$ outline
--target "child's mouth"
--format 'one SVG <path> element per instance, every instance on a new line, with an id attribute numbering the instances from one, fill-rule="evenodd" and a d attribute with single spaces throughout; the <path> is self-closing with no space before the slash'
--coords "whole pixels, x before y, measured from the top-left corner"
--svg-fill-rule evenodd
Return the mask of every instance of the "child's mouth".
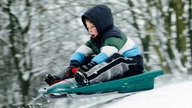
<path id="1" fill-rule="evenodd" d="M 93 34 L 90 35 L 92 36 L 90 37 L 95 38 L 95 35 Z"/>

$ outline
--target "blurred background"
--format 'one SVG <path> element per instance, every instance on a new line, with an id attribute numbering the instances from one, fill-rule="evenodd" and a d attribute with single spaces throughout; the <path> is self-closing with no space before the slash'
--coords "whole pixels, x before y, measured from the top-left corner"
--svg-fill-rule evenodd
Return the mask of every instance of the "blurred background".
<path id="1" fill-rule="evenodd" d="M 191 5 L 192 0 L 1 0 L 0 3 L 0 80 L 0 107 L 7 108 L 18 106 L 23 106 L 25 107 L 34 100 L 34 98 L 38 97 L 38 89 L 45 85 L 43 77 L 46 73 L 51 73 L 55 74 L 63 70 L 63 69 L 70 64 L 68 63 L 70 55 L 82 44 L 89 38 L 89 36 L 81 21 L 81 15 L 88 9 L 97 4 L 104 4 L 110 7 L 114 15 L 115 25 L 121 29 L 126 35 L 134 40 L 142 49 L 145 60 L 145 68 L 148 70 L 164 69 L 165 74 L 173 74 L 179 75 L 183 74 L 188 75 L 192 74 L 192 3 Z"/>

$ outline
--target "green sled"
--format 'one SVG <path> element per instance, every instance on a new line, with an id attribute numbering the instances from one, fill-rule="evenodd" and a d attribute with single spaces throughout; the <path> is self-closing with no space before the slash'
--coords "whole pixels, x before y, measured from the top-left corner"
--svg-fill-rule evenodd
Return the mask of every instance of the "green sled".
<path id="1" fill-rule="evenodd" d="M 61 94 L 92 94 L 103 93 L 116 92 L 123 93 L 140 91 L 149 90 L 154 88 L 154 81 L 155 77 L 160 76 L 158 75 L 163 75 L 163 70 L 158 70 L 149 72 L 145 70 L 142 74 L 140 74 L 132 76 L 114 80 L 101 83 L 94 84 L 85 86 L 77 86 L 77 83 L 74 78 L 65 80 L 48 87 L 43 88 L 38 91 L 42 94 L 52 94 L 56 93 Z"/>

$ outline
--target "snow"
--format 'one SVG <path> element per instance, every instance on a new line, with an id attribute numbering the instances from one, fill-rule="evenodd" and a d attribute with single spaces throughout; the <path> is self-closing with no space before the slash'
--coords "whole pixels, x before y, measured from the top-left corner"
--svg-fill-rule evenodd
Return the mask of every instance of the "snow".
<path id="1" fill-rule="evenodd" d="M 192 76 L 191 76 L 187 74 L 175 74 L 177 75 L 169 74 L 165 74 L 167 75 L 160 76 L 156 78 L 155 83 L 155 87 L 153 90 L 143 91 L 129 96 L 130 93 L 113 94 L 88 96 L 81 97 L 75 98 L 66 98 L 52 99 L 48 99 L 46 104 L 34 100 L 31 105 L 37 105 L 42 106 L 48 108 L 63 108 L 64 105 L 67 108 L 118 108 L 116 107 L 125 108 L 191 108 L 192 96 L 192 92 L 191 94 L 192 88 Z"/>
<path id="2" fill-rule="evenodd" d="M 52 106 L 47 108 L 53 108 L 51 107 L 58 108 L 64 108 L 60 106 L 64 106 L 67 108 L 119 108 L 117 107 L 124 108 L 191 108 L 192 106 L 192 92 L 191 94 L 192 88 L 192 78 L 191 76 L 186 74 L 178 75 L 167 74 L 160 77 L 157 77 L 155 81 L 155 85 L 154 89 L 140 92 L 136 93 L 137 94 L 130 95 L 130 93 L 114 94 L 100 95 L 102 96 L 95 95 L 91 97 L 85 96 L 86 97 L 74 98 L 65 98 L 53 100 L 48 100 L 50 101 L 49 106 Z"/>
<path id="3" fill-rule="evenodd" d="M 185 82 L 178 84 L 171 84 L 171 85 L 156 89 L 135 94 L 136 95 L 129 96 L 117 102 L 104 105 L 103 108 L 119 108 L 117 107 L 126 108 L 191 108 L 192 106 L 192 92 L 191 94 L 192 88 L 192 81 L 187 81 L 189 82 Z"/>
<path id="4" fill-rule="evenodd" d="M 30 76 L 30 72 L 26 71 L 23 75 L 22 79 L 23 78 L 26 82 L 28 80 Z"/>

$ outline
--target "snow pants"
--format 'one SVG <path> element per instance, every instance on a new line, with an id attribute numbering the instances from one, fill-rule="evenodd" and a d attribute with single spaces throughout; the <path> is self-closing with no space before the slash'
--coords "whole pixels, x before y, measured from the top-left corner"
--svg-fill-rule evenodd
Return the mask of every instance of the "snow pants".
<path id="1" fill-rule="evenodd" d="M 89 82 L 89 84 L 97 83 L 120 78 L 126 77 L 142 73 L 144 68 L 143 67 L 143 59 L 141 55 L 140 55 L 133 57 L 125 57 L 121 55 L 116 53 L 117 54 L 112 55 L 107 61 L 97 65 L 90 69 L 89 71 L 85 72 L 85 76 L 86 75 Z"/>

